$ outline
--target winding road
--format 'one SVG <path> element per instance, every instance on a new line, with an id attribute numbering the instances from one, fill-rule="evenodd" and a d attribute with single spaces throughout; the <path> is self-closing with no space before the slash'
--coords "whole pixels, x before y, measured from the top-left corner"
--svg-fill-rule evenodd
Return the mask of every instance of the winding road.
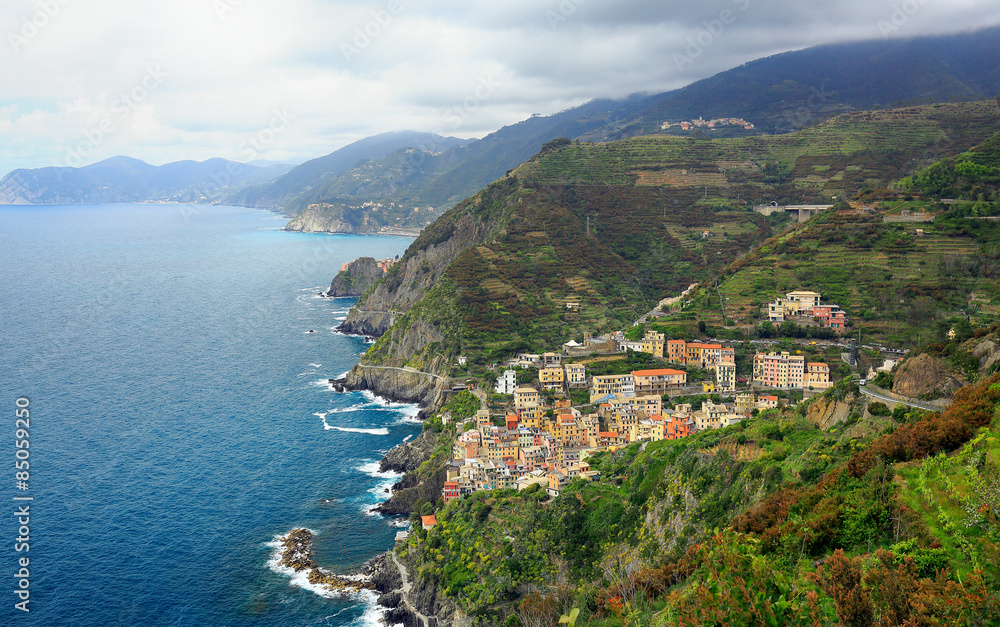
<path id="1" fill-rule="evenodd" d="M 916 400 L 902 397 L 896 398 L 877 392 L 865 386 L 859 386 L 860 391 L 865 395 L 888 403 L 901 404 L 928 411 L 939 412 L 945 408 Z"/>

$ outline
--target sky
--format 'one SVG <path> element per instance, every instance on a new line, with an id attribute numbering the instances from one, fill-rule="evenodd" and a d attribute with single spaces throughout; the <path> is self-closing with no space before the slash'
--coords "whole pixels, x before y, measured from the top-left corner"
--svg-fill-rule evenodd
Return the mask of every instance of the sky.
<path id="1" fill-rule="evenodd" d="M 598 98 L 667 91 L 757 58 L 817 44 L 950 33 L 1000 24 L 1000 2 L 986 0 L 493 0 L 4 0 L 0 14 L 0 174 L 22 167 L 81 166 L 123 153 L 157 165 L 178 160 L 222 157 L 239 161 L 263 160 L 296 163 L 325 154 L 364 137 L 392 130 L 418 130 L 465 138 L 482 136 L 535 114 L 554 113 Z"/>

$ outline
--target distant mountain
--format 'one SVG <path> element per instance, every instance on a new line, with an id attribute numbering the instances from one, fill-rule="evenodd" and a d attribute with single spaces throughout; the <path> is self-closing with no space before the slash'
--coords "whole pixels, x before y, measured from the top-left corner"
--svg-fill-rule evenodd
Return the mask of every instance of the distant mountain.
<path id="1" fill-rule="evenodd" d="M 201 162 L 182 161 L 156 166 L 126 156 L 117 156 L 82 168 L 54 167 L 15 170 L 0 179 L 0 204 L 76 204 L 162 201 L 167 202 L 207 202 L 232 189 L 268 182 L 289 171 L 292 166 L 280 165 L 262 167 L 215 158 Z"/>
<path id="2" fill-rule="evenodd" d="M 755 124 L 758 129 L 768 133 L 785 133 L 816 124 L 842 112 L 944 102 L 983 100 L 996 96 L 1000 88 L 1000 27 L 959 34 L 899 40 L 880 40 L 821 46 L 780 54 L 750 62 L 677 90 L 651 97 L 626 128 L 602 137 L 606 139 L 658 131 L 663 121 L 679 122 L 697 115 L 705 118 L 742 117 Z"/>
<path id="3" fill-rule="evenodd" d="M 363 162 L 382 159 L 403 148 L 438 153 L 469 144 L 476 141 L 412 131 L 398 131 L 384 133 L 360 140 L 329 154 L 301 164 L 273 183 L 245 190 L 229 196 L 228 201 L 234 204 L 273 209 L 282 209 L 288 212 L 289 208 L 300 210 L 316 198 L 327 183 L 354 168 Z"/>
<path id="4" fill-rule="evenodd" d="M 643 135 L 664 134 L 698 137 L 726 137 L 784 133 L 815 125 L 842 113 L 906 105 L 958 101 L 976 101 L 994 97 L 1000 88 L 1000 27 L 956 35 L 821 46 L 760 59 L 664 94 L 631 96 L 621 100 L 598 100 L 549 116 L 538 115 L 501 129 L 475 142 L 442 151 L 440 145 L 428 150 L 412 144 L 405 164 L 395 152 L 351 168 L 326 168 L 340 152 L 305 164 L 268 188 L 248 190 L 239 196 L 254 194 L 254 205 L 282 209 L 287 215 L 303 214 L 295 229 L 336 228 L 346 224 L 345 213 L 354 215 L 354 225 L 420 227 L 537 153 L 546 142 L 559 137 L 600 142 Z M 714 118 L 739 118 L 754 125 L 752 129 L 736 125 L 706 124 Z M 381 206 L 381 215 L 373 217 L 359 208 L 367 203 Z M 702 119 L 707 123 L 682 129 L 678 123 Z"/>

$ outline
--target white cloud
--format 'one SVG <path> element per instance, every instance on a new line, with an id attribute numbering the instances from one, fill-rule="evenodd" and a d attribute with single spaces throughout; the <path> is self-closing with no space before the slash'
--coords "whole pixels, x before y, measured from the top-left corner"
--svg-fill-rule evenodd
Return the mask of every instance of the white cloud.
<path id="1" fill-rule="evenodd" d="M 551 113 L 595 98 L 667 90 L 767 54 L 828 42 L 949 32 L 1000 23 L 1000 9 L 988 0 L 880 2 L 812 0 L 717 0 L 694 4 L 677 0 L 507 0 L 503 3 L 460 0 L 172 0 L 19 0 L 6 2 L 0 12 L 0 81 L 0 174 L 14 168 L 64 164 L 75 153 L 86 163 L 123 153 L 155 163 L 220 156 L 239 159 L 246 139 L 265 129 L 278 110 L 295 116 L 258 157 L 302 160 L 324 154 L 364 136 L 393 129 L 440 130 L 463 137 L 483 135 L 534 113 Z M 725 12 L 734 17 L 694 61 L 679 71 L 672 58 Z M 878 27 L 900 7 L 907 9 L 902 22 L 886 35 Z M 149 90 L 148 68 L 160 68 L 163 77 Z M 97 143 L 95 132 L 106 119 L 113 123 Z M 131 95 L 144 93 L 143 101 L 121 106 Z"/>

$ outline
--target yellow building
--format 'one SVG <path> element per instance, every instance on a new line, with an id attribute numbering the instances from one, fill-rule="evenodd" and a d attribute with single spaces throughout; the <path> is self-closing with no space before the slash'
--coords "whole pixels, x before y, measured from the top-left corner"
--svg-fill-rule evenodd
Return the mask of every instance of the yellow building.
<path id="1" fill-rule="evenodd" d="M 609 394 L 617 394 L 625 396 L 633 396 L 635 392 L 635 381 L 631 374 L 624 375 L 611 375 L 597 376 L 593 377 L 590 392 L 591 402 Z"/>
<path id="2" fill-rule="evenodd" d="M 653 331 L 647 331 L 641 342 L 642 352 L 649 353 L 658 358 L 664 358 L 665 334 Z"/>
<path id="3" fill-rule="evenodd" d="M 539 393 L 535 388 L 524 386 L 517 389 L 514 394 L 515 408 L 520 409 L 529 406 L 531 403 L 537 405 L 540 401 Z"/>
<path id="4" fill-rule="evenodd" d="M 824 390 L 830 387 L 830 372 L 829 367 L 826 363 L 814 362 L 808 362 L 806 366 L 806 371 L 803 385 L 804 389 Z"/>
<path id="5" fill-rule="evenodd" d="M 569 388 L 579 388 L 586 387 L 586 367 L 582 364 L 563 364 L 565 380 Z"/>
<path id="6" fill-rule="evenodd" d="M 728 393 L 735 392 L 736 386 L 736 367 L 735 363 L 729 362 L 720 362 L 715 365 L 716 377 L 716 388 L 719 393 Z"/>
<path id="7" fill-rule="evenodd" d="M 541 386 L 546 389 L 553 390 L 560 390 L 564 388 L 565 372 L 562 367 L 547 367 L 539 370 L 539 381 Z"/>

